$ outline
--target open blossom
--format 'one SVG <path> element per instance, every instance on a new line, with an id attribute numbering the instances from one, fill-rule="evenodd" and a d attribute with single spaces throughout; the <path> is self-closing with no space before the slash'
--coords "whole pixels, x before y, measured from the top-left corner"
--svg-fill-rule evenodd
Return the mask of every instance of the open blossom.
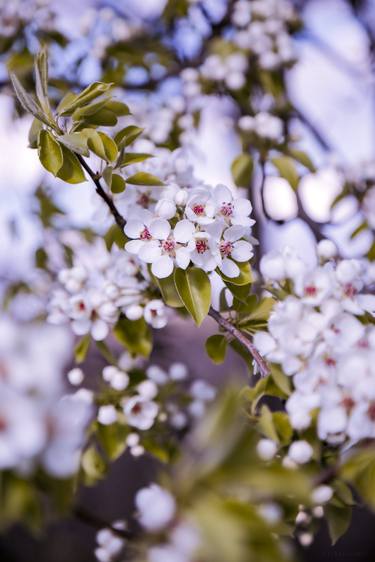
<path id="1" fill-rule="evenodd" d="M 340 443 L 348 439 L 354 442 L 375 436 L 375 372 L 374 368 L 375 352 L 375 326 L 365 324 L 360 318 L 365 312 L 374 315 L 375 301 L 364 281 L 373 282 L 372 274 L 365 274 L 371 267 L 365 260 L 342 260 L 335 265 L 330 263 L 313 267 L 301 266 L 301 262 L 289 253 L 278 254 L 274 253 L 262 260 L 261 269 L 276 286 L 281 285 L 287 280 L 291 294 L 275 305 L 268 322 L 268 332 L 257 332 L 254 337 L 254 343 L 262 354 L 270 361 L 280 364 L 285 374 L 292 377 L 294 389 L 286 404 L 292 426 L 300 431 L 310 426 L 312 412 L 318 408 L 317 430 L 320 438 L 334 444 Z M 307 454 L 307 446 L 300 444 L 291 450 L 290 455 L 298 464 Z"/>
<path id="2" fill-rule="evenodd" d="M 125 399 L 123 407 L 128 424 L 141 430 L 147 430 L 152 427 L 156 419 L 159 409 L 158 405 L 153 401 L 146 398 L 140 395 L 136 395 L 128 399 Z"/>

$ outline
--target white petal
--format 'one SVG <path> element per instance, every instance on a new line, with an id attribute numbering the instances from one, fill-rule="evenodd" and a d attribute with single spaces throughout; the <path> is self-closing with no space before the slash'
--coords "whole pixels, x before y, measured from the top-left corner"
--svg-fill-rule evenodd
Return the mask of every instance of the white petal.
<path id="1" fill-rule="evenodd" d="M 173 261 L 168 255 L 164 255 L 152 263 L 151 271 L 157 278 L 162 279 L 168 277 L 172 274 L 173 270 Z"/>
<path id="2" fill-rule="evenodd" d="M 233 198 L 231 190 L 223 184 L 220 184 L 215 187 L 214 191 L 214 195 L 215 201 L 219 204 L 231 202 Z"/>
<path id="3" fill-rule="evenodd" d="M 100 341 L 105 339 L 108 334 L 109 330 L 108 326 L 103 320 L 99 319 L 93 323 L 91 330 L 92 336 L 95 340 Z"/>
<path id="4" fill-rule="evenodd" d="M 140 240 L 131 240 L 125 244 L 125 250 L 131 254 L 136 255 L 137 255 L 142 247 L 145 243 L 144 241 Z"/>
<path id="5" fill-rule="evenodd" d="M 145 243 L 144 243 L 138 254 L 139 258 L 143 261 L 147 263 L 152 263 L 156 260 L 161 256 L 161 249 L 158 241 L 150 241 Z"/>
<path id="6" fill-rule="evenodd" d="M 182 243 L 187 243 L 192 237 L 195 231 L 195 227 L 193 223 L 185 219 L 178 222 L 175 227 L 173 233 L 174 238 L 177 242 Z"/>
<path id="7" fill-rule="evenodd" d="M 90 330 L 91 323 L 89 319 L 83 318 L 85 319 L 80 319 L 72 321 L 72 328 L 73 332 L 77 335 L 83 335 L 87 334 Z"/>
<path id="8" fill-rule="evenodd" d="M 163 240 L 167 238 L 170 232 L 171 228 L 170 224 L 167 220 L 163 219 L 156 219 L 151 222 L 149 227 L 149 231 L 152 236 L 160 240 Z"/>
<path id="9" fill-rule="evenodd" d="M 176 262 L 178 266 L 179 267 L 183 269 L 187 268 L 190 262 L 190 253 L 188 249 L 186 248 L 179 248 L 176 252 Z"/>
<path id="10" fill-rule="evenodd" d="M 227 258 L 224 258 L 220 267 L 221 270 L 227 277 L 232 278 L 238 277 L 240 273 L 239 267 L 231 260 Z"/>
<path id="11" fill-rule="evenodd" d="M 234 213 L 240 215 L 244 216 L 248 216 L 251 212 L 252 210 L 252 206 L 249 200 L 244 198 L 239 198 L 234 201 Z"/>
<path id="12" fill-rule="evenodd" d="M 240 240 L 233 245 L 233 249 L 231 253 L 231 256 L 237 261 L 241 262 L 245 262 L 249 260 L 253 255 L 252 247 L 251 244 L 243 240 Z"/>
<path id="13" fill-rule="evenodd" d="M 237 225 L 229 227 L 225 230 L 223 236 L 225 240 L 230 242 L 234 242 L 238 240 L 243 237 L 246 231 L 244 227 Z"/>
<path id="14" fill-rule="evenodd" d="M 133 238 L 138 238 L 140 234 L 144 229 L 144 224 L 139 220 L 129 220 L 126 224 L 124 230 L 125 233 L 128 237 Z"/>

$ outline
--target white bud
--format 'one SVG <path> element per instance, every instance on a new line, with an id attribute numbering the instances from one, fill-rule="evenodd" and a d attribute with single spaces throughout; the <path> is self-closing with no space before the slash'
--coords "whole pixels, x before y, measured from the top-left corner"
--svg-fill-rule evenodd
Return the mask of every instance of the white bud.
<path id="1" fill-rule="evenodd" d="M 169 375 L 171 379 L 171 380 L 178 381 L 184 380 L 187 378 L 188 374 L 188 370 L 186 365 L 182 363 L 173 363 L 170 367 L 169 371 Z"/>
<path id="2" fill-rule="evenodd" d="M 297 465 L 289 456 L 285 456 L 282 461 L 282 466 L 285 468 L 290 469 L 294 469 L 298 466 Z"/>
<path id="3" fill-rule="evenodd" d="M 143 315 L 143 308 L 139 305 L 131 305 L 125 309 L 125 313 L 126 317 L 130 320 L 136 320 L 140 319 Z"/>
<path id="4" fill-rule="evenodd" d="M 296 519 L 295 521 L 297 525 L 305 525 L 311 522 L 311 517 L 304 511 L 299 511 L 299 512 L 296 517 Z"/>
<path id="5" fill-rule="evenodd" d="M 317 506 L 313 508 L 312 512 L 314 516 L 314 517 L 318 518 L 322 518 L 324 515 L 324 510 L 322 506 Z"/>
<path id="6" fill-rule="evenodd" d="M 333 495 L 333 491 L 331 487 L 326 485 L 321 485 L 314 489 L 312 493 L 312 499 L 314 503 L 318 504 L 322 504 L 326 503 L 331 499 Z"/>
<path id="7" fill-rule="evenodd" d="M 319 257 L 324 260 L 328 260 L 334 258 L 337 254 L 337 247 L 333 241 L 326 239 L 324 239 L 319 242 L 317 246 L 317 252 Z"/>
<path id="8" fill-rule="evenodd" d="M 116 422 L 117 420 L 117 412 L 114 406 L 112 405 L 104 405 L 99 408 L 97 416 L 98 421 L 103 425 L 109 425 Z"/>
<path id="9" fill-rule="evenodd" d="M 133 447 L 139 444 L 139 439 L 140 441 L 139 435 L 136 433 L 131 433 L 127 436 L 126 441 L 126 443 L 129 447 Z"/>
<path id="10" fill-rule="evenodd" d="M 70 383 L 75 386 L 81 384 L 83 380 L 84 376 L 83 370 L 77 367 L 78 368 L 74 368 L 68 372 L 67 377 Z"/>
<path id="11" fill-rule="evenodd" d="M 298 464 L 304 464 L 310 461 L 313 454 L 313 450 L 310 444 L 307 441 L 302 440 L 296 441 L 290 446 L 288 453 L 289 458 Z"/>
<path id="12" fill-rule="evenodd" d="M 306 547 L 312 544 L 313 540 L 313 536 L 311 533 L 307 533 L 307 532 L 299 535 L 298 538 L 301 545 Z"/>
<path id="13" fill-rule="evenodd" d="M 270 439 L 261 439 L 258 443 L 256 448 L 258 456 L 263 460 L 267 461 L 273 459 L 276 454 L 277 450 L 277 443 Z"/>
<path id="14" fill-rule="evenodd" d="M 181 206 L 185 205 L 188 197 L 188 194 L 186 190 L 184 189 L 180 189 L 176 194 L 174 198 L 176 205 Z"/>
<path id="15" fill-rule="evenodd" d="M 238 127 L 242 130 L 248 132 L 248 131 L 252 131 L 254 128 L 255 122 L 254 117 L 250 116 L 246 115 L 248 116 L 242 116 L 238 121 Z"/>
<path id="16" fill-rule="evenodd" d="M 137 457 L 142 456 L 145 452 L 145 451 L 144 447 L 140 445 L 136 445 L 130 449 L 130 452 L 132 456 Z"/>
<path id="17" fill-rule="evenodd" d="M 174 217 L 176 213 L 176 206 L 173 201 L 172 201 L 168 199 L 160 199 L 156 205 L 155 210 L 156 214 L 160 217 L 164 219 L 170 219 Z"/>
<path id="18" fill-rule="evenodd" d="M 113 389 L 120 391 L 124 390 L 128 385 L 129 381 L 129 378 L 127 374 L 120 371 L 116 372 L 110 380 L 110 384 Z"/>
<path id="19" fill-rule="evenodd" d="M 158 391 L 157 385 L 153 381 L 149 380 L 144 380 L 146 381 L 141 382 L 137 387 L 139 394 L 148 400 L 151 400 L 157 395 Z"/>

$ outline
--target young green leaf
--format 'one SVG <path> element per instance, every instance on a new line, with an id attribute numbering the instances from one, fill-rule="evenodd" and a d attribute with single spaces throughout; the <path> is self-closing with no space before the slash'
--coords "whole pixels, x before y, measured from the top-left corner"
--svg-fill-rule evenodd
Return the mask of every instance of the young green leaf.
<path id="1" fill-rule="evenodd" d="M 118 117 L 130 115 L 130 111 L 129 107 L 125 103 L 115 100 L 111 100 L 106 103 L 106 108 L 111 111 L 115 113 Z"/>
<path id="2" fill-rule="evenodd" d="M 63 164 L 56 176 L 67 182 L 72 184 L 81 183 L 87 180 L 86 179 L 85 175 L 76 155 L 63 145 L 61 145 L 63 156 Z"/>
<path id="3" fill-rule="evenodd" d="M 216 364 L 221 364 L 225 359 L 227 347 L 228 342 L 225 336 L 221 334 L 217 334 L 209 337 L 206 341 L 205 345 L 206 351 L 211 360 Z"/>
<path id="4" fill-rule="evenodd" d="M 40 50 L 40 51 L 35 58 L 35 64 L 34 62 L 35 72 L 35 77 L 36 91 L 37 97 L 42 108 L 44 112 L 52 117 L 48 95 L 48 55 L 45 47 Z"/>
<path id="5" fill-rule="evenodd" d="M 89 150 L 87 144 L 87 137 L 84 133 L 80 132 L 76 132 L 72 133 L 69 133 L 59 136 L 58 140 L 70 150 L 73 152 L 78 153 L 85 156 L 89 156 Z"/>
<path id="6" fill-rule="evenodd" d="M 126 182 L 133 185 L 148 186 L 152 187 L 153 186 L 164 186 L 164 183 L 160 179 L 153 175 L 145 172 L 138 172 L 126 179 Z"/>
<path id="7" fill-rule="evenodd" d="M 111 185 L 111 189 L 112 193 L 121 193 L 125 190 L 126 184 L 125 180 L 118 174 L 112 174 Z"/>
<path id="8" fill-rule="evenodd" d="M 49 131 L 43 129 L 39 131 L 38 144 L 38 153 L 40 161 L 44 168 L 55 176 L 57 175 L 63 164 L 63 153 L 60 145 Z"/>
<path id="9" fill-rule="evenodd" d="M 31 125 L 28 136 L 29 144 L 30 148 L 34 149 L 38 147 L 38 142 L 39 134 L 42 128 L 42 123 L 39 119 L 35 118 L 34 118 Z"/>
<path id="10" fill-rule="evenodd" d="M 287 156 L 279 156 L 281 157 L 276 157 L 272 159 L 272 164 L 276 167 L 280 174 L 280 176 L 287 180 L 291 186 L 295 191 L 298 187 L 299 183 L 299 176 L 294 162 L 292 158 Z"/>
<path id="11" fill-rule="evenodd" d="M 99 131 L 98 134 L 102 142 L 104 150 L 105 155 L 105 159 L 109 162 L 114 162 L 116 159 L 118 155 L 118 149 L 116 144 L 113 139 L 104 133 Z"/>
<path id="12" fill-rule="evenodd" d="M 30 113 L 45 124 L 51 127 L 51 120 L 44 113 L 41 108 L 33 98 L 28 94 L 15 74 L 10 73 L 10 78 L 18 100 L 24 110 Z"/>
<path id="13" fill-rule="evenodd" d="M 146 159 L 154 157 L 150 154 L 146 153 L 125 153 L 118 164 L 119 167 L 124 167 L 132 164 L 139 163 L 146 160 Z"/>
<path id="14" fill-rule="evenodd" d="M 76 109 L 84 106 L 89 104 L 93 100 L 106 93 L 113 87 L 112 83 L 95 82 L 86 88 L 79 94 L 72 99 L 70 103 L 66 103 L 63 109 L 60 108 L 59 113 L 61 115 L 71 115 Z"/>
<path id="15" fill-rule="evenodd" d="M 137 138 L 143 133 L 143 129 L 133 125 L 130 125 L 121 130 L 116 134 L 114 139 L 120 150 L 125 147 L 129 145 Z"/>
<path id="16" fill-rule="evenodd" d="M 114 335 L 119 342 L 126 347 L 129 352 L 138 355 L 145 357 L 149 356 L 152 350 L 152 342 L 150 329 L 143 318 L 135 321 L 131 321 L 126 318 L 121 317 L 115 326 L 113 331 Z"/>
<path id="17" fill-rule="evenodd" d="M 91 339 L 89 334 L 84 335 L 75 347 L 74 351 L 75 357 L 77 363 L 82 363 L 85 359 L 87 355 L 90 345 L 90 343 Z"/>
<path id="18" fill-rule="evenodd" d="M 206 273 L 202 270 L 198 268 L 192 268 L 185 270 L 179 268 L 175 270 L 174 277 L 175 285 L 180 298 L 197 325 L 199 326 L 207 316 L 211 303 L 211 286 L 210 281 Z"/>
<path id="19" fill-rule="evenodd" d="M 231 168 L 232 176 L 235 183 L 238 187 L 244 187 L 248 188 L 250 184 L 252 176 L 253 170 L 253 160 L 250 154 L 241 154 L 237 157 L 236 157 L 232 163 Z"/>

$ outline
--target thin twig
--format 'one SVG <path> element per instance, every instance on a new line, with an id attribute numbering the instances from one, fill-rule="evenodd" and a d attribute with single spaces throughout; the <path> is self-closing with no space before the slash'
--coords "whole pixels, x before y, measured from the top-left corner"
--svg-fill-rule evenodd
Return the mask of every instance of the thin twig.
<path id="1" fill-rule="evenodd" d="M 125 226 L 126 222 L 124 218 L 118 210 L 112 199 L 106 192 L 103 188 L 100 182 L 98 175 L 94 173 L 81 155 L 76 154 L 79 161 L 94 183 L 96 187 L 96 191 L 100 197 L 104 200 L 115 220 L 120 229 L 123 230 Z"/>
<path id="2" fill-rule="evenodd" d="M 270 372 L 267 364 L 254 345 L 247 337 L 228 320 L 217 311 L 211 307 L 209 311 L 209 316 L 211 316 L 224 330 L 230 334 L 244 346 L 249 352 L 255 361 L 259 369 L 262 376 L 267 376 Z"/>
<path id="3" fill-rule="evenodd" d="M 120 537 L 124 539 L 128 539 L 132 538 L 132 533 L 124 529 L 119 529 L 110 524 L 106 521 L 99 517 L 87 511 L 83 508 L 78 506 L 73 509 L 73 515 L 82 522 L 98 530 L 105 528 L 110 529 L 113 533 Z"/>

